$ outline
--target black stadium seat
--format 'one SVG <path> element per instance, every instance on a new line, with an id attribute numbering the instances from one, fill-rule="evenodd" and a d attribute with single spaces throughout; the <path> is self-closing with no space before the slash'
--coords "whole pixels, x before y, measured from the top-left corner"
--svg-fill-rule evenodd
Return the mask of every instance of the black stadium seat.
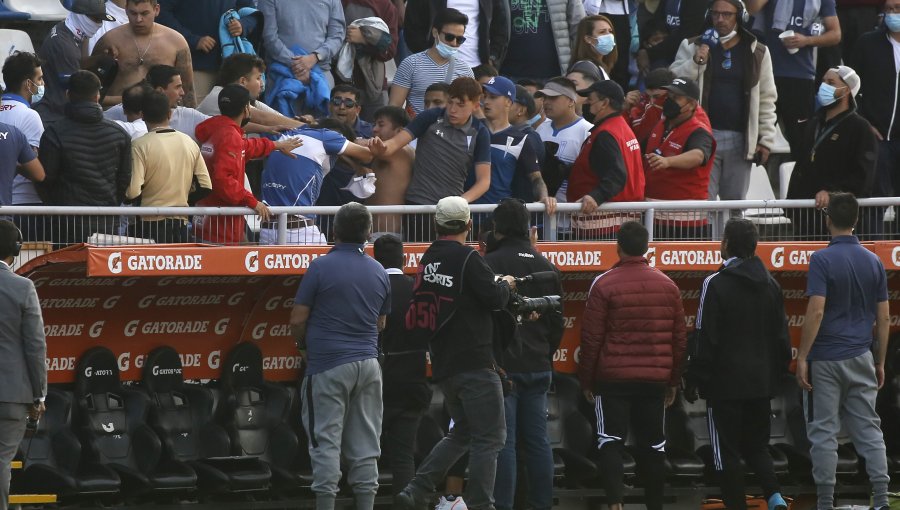
<path id="1" fill-rule="evenodd" d="M 73 496 L 94 496 L 118 493 L 121 483 L 120 478 L 112 469 L 96 462 L 81 462 L 82 445 L 71 429 L 73 398 L 72 393 L 49 388 L 46 400 L 47 410 L 33 434 L 25 437 L 19 447 L 20 457 L 23 461 L 24 469 L 13 477 L 13 492 L 26 494 L 49 493 L 55 494 L 63 499 Z"/>
<path id="2" fill-rule="evenodd" d="M 288 490 L 308 486 L 308 474 L 299 463 L 301 446 L 297 436 L 288 424 L 291 401 L 287 388 L 263 380 L 262 353 L 254 343 L 245 342 L 237 345 L 228 353 L 221 377 L 224 391 L 223 413 L 225 426 L 231 439 L 233 455 L 257 457 L 269 466 L 272 473 L 272 483 L 277 489 Z"/>
<path id="3" fill-rule="evenodd" d="M 124 489 L 133 495 L 146 492 L 161 493 L 189 493 L 196 489 L 197 476 L 189 466 L 181 462 L 162 459 L 162 443 L 145 421 L 149 409 L 149 399 L 145 394 L 124 389 L 121 384 L 115 355 L 108 348 L 96 347 L 85 352 L 79 360 L 77 367 L 75 391 L 78 410 L 76 422 L 88 461 L 99 462 L 113 469 L 122 479 Z"/>
<path id="4" fill-rule="evenodd" d="M 148 354 L 143 371 L 143 384 L 151 399 L 151 410 L 148 422 L 162 439 L 164 457 L 187 463 L 198 474 L 198 485 L 202 491 L 216 493 L 266 490 L 272 474 L 267 465 L 254 458 L 231 457 L 230 439 L 224 428 L 214 422 L 214 398 L 210 390 L 197 385 L 184 384 L 181 359 L 172 347 L 161 347 Z"/>

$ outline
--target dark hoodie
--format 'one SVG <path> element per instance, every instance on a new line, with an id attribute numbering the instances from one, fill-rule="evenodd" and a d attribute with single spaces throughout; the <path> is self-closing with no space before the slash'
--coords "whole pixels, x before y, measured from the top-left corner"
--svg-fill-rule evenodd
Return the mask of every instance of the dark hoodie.
<path id="1" fill-rule="evenodd" d="M 48 205 L 87 206 L 119 206 L 125 197 L 125 191 L 130 183 L 132 171 L 131 144 L 130 136 L 114 122 L 104 119 L 101 107 L 95 102 L 66 103 L 64 119 L 48 125 L 41 139 L 39 158 L 46 172 L 46 178 L 41 187 Z"/>
<path id="2" fill-rule="evenodd" d="M 685 378 L 697 383 L 702 397 L 711 400 L 729 400 L 763 398 L 772 398 L 778 391 L 779 383 L 788 372 L 788 365 L 791 359 L 791 348 L 781 288 L 757 256 L 745 259 L 735 258 L 704 281 L 696 323 L 695 344 L 689 348 L 689 362 Z"/>

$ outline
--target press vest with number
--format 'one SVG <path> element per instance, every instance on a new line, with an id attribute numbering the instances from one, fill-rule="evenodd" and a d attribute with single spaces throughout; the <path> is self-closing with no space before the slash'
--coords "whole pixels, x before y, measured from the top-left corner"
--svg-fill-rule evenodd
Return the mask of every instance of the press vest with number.
<path id="1" fill-rule="evenodd" d="M 652 170 L 647 159 L 643 158 L 644 170 L 647 177 L 645 192 L 646 197 L 652 199 L 677 200 L 707 200 L 709 176 L 714 162 L 715 142 L 713 139 L 713 149 L 706 163 L 692 169 L 679 169 L 671 168 Z M 660 122 L 653 130 L 647 142 L 646 153 L 656 153 L 664 157 L 678 156 L 684 153 L 684 148 L 691 134 L 698 129 L 703 129 L 711 135 L 709 127 L 698 120 L 696 116 L 693 116 L 666 134 L 664 122 Z"/>
<path id="2" fill-rule="evenodd" d="M 616 140 L 624 160 L 627 171 L 626 182 L 621 192 L 608 201 L 613 202 L 621 202 L 644 201 L 644 194 L 645 182 L 640 145 L 626 120 L 620 114 L 605 119 L 602 124 L 593 130 L 584 144 L 574 163 L 569 179 L 567 194 L 567 201 L 573 202 L 578 200 L 597 188 L 600 183 L 600 179 L 596 172 L 590 167 L 590 154 L 593 143 L 600 133 L 608 133 Z"/>
<path id="3" fill-rule="evenodd" d="M 432 340 L 437 333 L 453 316 L 457 310 L 459 297 L 462 291 L 464 269 L 468 258 L 478 253 L 473 249 L 465 246 L 466 249 L 454 250 L 441 254 L 440 260 L 436 260 L 427 250 L 419 264 L 411 301 L 406 317 L 406 328 L 415 339 L 417 344 L 423 345 Z"/>

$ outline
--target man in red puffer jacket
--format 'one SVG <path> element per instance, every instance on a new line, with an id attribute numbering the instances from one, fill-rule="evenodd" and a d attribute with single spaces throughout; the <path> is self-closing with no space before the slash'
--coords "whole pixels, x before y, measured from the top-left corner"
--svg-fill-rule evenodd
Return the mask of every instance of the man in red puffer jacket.
<path id="1" fill-rule="evenodd" d="M 586 398 L 596 407 L 598 442 L 598 468 L 611 510 L 622 510 L 624 480 L 622 456 L 629 428 L 635 434 L 638 476 L 644 479 L 647 510 L 662 510 L 665 469 L 664 409 L 674 401 L 686 352 L 686 328 L 680 292 L 675 283 L 660 271 L 651 267 L 644 255 L 648 248 L 648 231 L 641 223 L 630 221 L 622 224 L 617 236 L 619 263 L 595 279 L 590 290 L 583 317 L 578 376 Z"/>

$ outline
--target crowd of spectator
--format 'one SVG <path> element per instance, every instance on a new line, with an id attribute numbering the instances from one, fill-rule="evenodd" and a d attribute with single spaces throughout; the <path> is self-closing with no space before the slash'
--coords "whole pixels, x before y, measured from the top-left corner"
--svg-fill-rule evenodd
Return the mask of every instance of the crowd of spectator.
<path id="1" fill-rule="evenodd" d="M 0 205 L 116 206 L 131 203 L 177 206 L 197 203 L 196 182 L 183 193 L 140 192 L 145 178 L 131 168 L 139 153 L 132 143 L 89 143 L 90 150 L 69 149 L 65 166 L 56 159 L 67 138 L 85 137 L 87 124 L 109 135 L 113 120 L 136 142 L 151 129 L 181 132 L 203 146 L 203 161 L 217 197 L 217 184 L 247 190 L 203 203 L 221 205 L 340 205 L 356 199 L 379 205 L 433 205 L 443 196 L 461 195 L 472 203 L 494 203 L 508 197 L 543 203 L 552 214 L 558 202 L 580 202 L 581 212 L 559 218 L 559 236 L 608 240 L 631 215 L 601 213 L 596 209 L 605 202 L 655 200 L 731 200 L 747 198 L 753 164 L 765 165 L 782 134 L 796 167 L 787 187 L 787 198 L 816 199 L 816 207 L 826 207 L 830 191 L 848 191 L 859 197 L 893 196 L 900 152 L 894 138 L 896 73 L 900 31 L 900 0 L 845 2 L 837 0 L 639 0 L 553 0 L 481 1 L 325 0 L 301 3 L 276 0 L 68 0 L 69 15 L 46 35 L 36 54 L 14 53 L 3 66 L 5 89 L 0 119 L 25 135 L 38 157 L 32 171 L 8 171 Z M 241 130 L 251 138 L 297 139 L 292 163 L 256 161 L 261 154 L 246 154 L 246 171 L 224 180 L 214 143 L 197 135 L 220 121 L 223 88 L 231 84 L 249 90 L 250 105 Z M 719 239 L 728 213 L 671 211 L 655 215 L 657 238 Z M 433 232 L 421 217 L 376 216 L 377 233 L 396 233 L 410 240 L 427 240 Z M 135 222 L 110 219 L 93 221 L 71 236 L 55 227 L 53 241 L 76 242 L 91 232 L 145 236 Z M 203 237 L 203 224 L 222 220 L 176 218 L 206 241 L 241 242 L 254 234 L 239 219 L 226 220 L 234 235 Z M 167 96 L 172 111 L 165 126 L 148 127 L 143 109 L 155 90 Z M 292 243 L 319 243 L 331 232 L 312 216 L 292 216 L 290 231 L 315 227 L 315 233 L 291 235 Z M 790 214 L 795 232 L 805 236 L 825 235 L 822 220 L 802 210 Z M 318 168 L 289 186 L 265 168 L 287 165 Z M 863 212 L 865 234 L 883 235 L 883 209 Z M 82 70 L 96 75 L 100 98 L 76 92 Z M 38 221 L 28 221 L 24 233 L 29 241 L 47 237 Z M 175 137 L 163 137 L 176 151 L 181 148 Z M 262 213 L 263 230 L 275 224 Z M 200 175 L 189 165 L 175 171 Z"/>

